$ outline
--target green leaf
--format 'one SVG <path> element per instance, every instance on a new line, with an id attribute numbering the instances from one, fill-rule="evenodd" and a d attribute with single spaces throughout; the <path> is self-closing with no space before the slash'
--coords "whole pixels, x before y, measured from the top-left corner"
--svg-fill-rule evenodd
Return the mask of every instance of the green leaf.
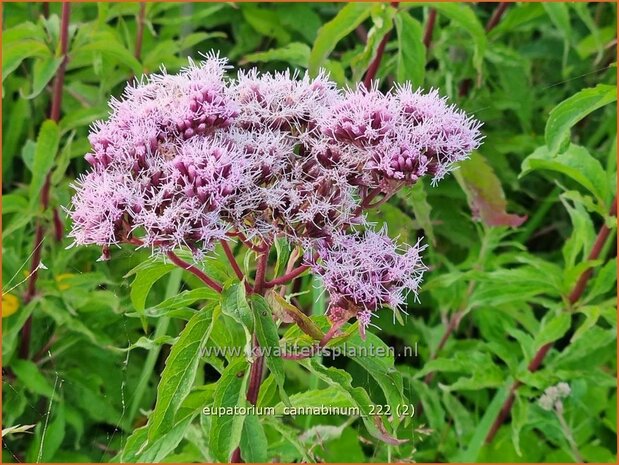
<path id="1" fill-rule="evenodd" d="M 262 7 L 258 4 L 245 3 L 240 6 L 241 11 L 246 22 L 256 31 L 264 36 L 276 39 L 278 45 L 284 45 L 290 41 L 290 35 L 286 29 L 281 24 L 275 12 L 269 9 Z"/>
<path id="2" fill-rule="evenodd" d="M 57 124 L 52 120 L 46 120 L 42 125 L 37 139 L 33 165 L 32 176 L 30 187 L 30 206 L 33 207 L 41 200 L 39 195 L 44 184 L 46 177 L 53 165 L 56 154 L 57 154 L 60 140 L 60 133 Z"/>
<path id="3" fill-rule="evenodd" d="M 451 461 L 466 463 L 476 462 L 480 452 L 485 442 L 485 439 L 495 419 L 499 413 L 503 404 L 509 395 L 512 380 L 507 380 L 506 385 L 497 391 L 492 400 L 484 412 L 482 417 L 477 426 L 465 450 L 459 452 Z"/>
<path id="4" fill-rule="evenodd" d="M 31 443 L 27 455 L 27 461 L 33 463 L 42 463 L 51 462 L 54 456 L 62 444 L 65 434 L 65 411 L 64 404 L 58 403 L 56 411 L 52 419 L 46 424 L 43 422 L 37 424 L 35 431 L 35 438 Z"/>
<path id="5" fill-rule="evenodd" d="M 55 401 L 58 401 L 57 393 L 52 385 L 39 370 L 36 364 L 30 361 L 21 359 L 16 359 L 11 363 L 11 367 L 17 378 L 26 388 L 32 392 L 49 398 Z"/>
<path id="6" fill-rule="evenodd" d="M 214 390 L 213 385 L 206 385 L 195 389 L 187 396 L 178 410 L 173 427 L 163 436 L 153 441 L 148 441 L 148 426 L 136 429 L 127 440 L 122 450 L 114 462 L 119 461 L 123 463 L 131 462 L 152 463 L 160 463 L 173 451 L 184 438 L 192 420 L 201 412 L 204 406 L 212 403 Z"/>
<path id="7" fill-rule="evenodd" d="M 129 405 L 128 416 L 129 421 L 133 421 L 138 410 L 149 381 L 151 377 L 160 352 L 160 345 L 149 350 L 148 354 L 142 365 L 142 369 L 137 383 L 133 389 L 133 394 Z M 171 296 L 177 293 L 181 283 L 183 271 L 180 267 L 171 272 L 166 286 L 164 303 L 174 298 Z M 170 323 L 170 319 L 166 317 L 160 317 L 157 322 L 153 338 L 156 340 L 160 338 L 165 337 Z"/>
<path id="8" fill-rule="evenodd" d="M 520 445 L 520 438 L 522 429 L 526 425 L 528 420 L 529 402 L 518 395 L 516 395 L 511 414 L 512 418 L 512 441 L 515 449 L 518 455 L 522 456 Z"/>
<path id="9" fill-rule="evenodd" d="M 469 160 L 462 162 L 459 169 L 453 173 L 466 194 L 474 218 L 482 221 L 489 226 L 505 226 L 518 227 L 525 221 L 527 217 L 506 213 L 507 204 L 501 183 L 494 171 L 483 156 L 477 152 L 473 152 Z"/>
<path id="10" fill-rule="evenodd" d="M 484 55 L 486 51 L 487 41 L 485 30 L 474 11 L 468 4 L 456 3 L 434 3 L 430 4 L 426 4 L 437 10 L 441 14 L 447 17 L 464 29 L 472 37 L 474 44 L 473 64 L 478 73 L 481 73 Z"/>
<path id="11" fill-rule="evenodd" d="M 163 370 L 157 391 L 157 401 L 153 412 L 149 419 L 148 440 L 151 442 L 164 435 L 173 427 L 175 415 L 182 402 L 188 395 L 194 382 L 200 359 L 202 349 L 210 334 L 212 323 L 215 319 L 214 312 L 203 311 L 196 314 L 187 324 L 181 333 L 177 342 L 173 345 Z"/>
<path id="12" fill-rule="evenodd" d="M 219 294 L 211 288 L 205 287 L 194 289 L 186 290 L 176 294 L 151 308 L 154 310 L 169 310 L 187 307 L 189 306 L 197 301 L 201 301 L 214 302 L 219 300 Z"/>
<path id="13" fill-rule="evenodd" d="M 309 58 L 309 71 L 311 75 L 316 75 L 321 67 L 324 65 L 327 58 L 339 41 L 345 37 L 369 17 L 374 6 L 370 3 L 361 3 L 351 2 L 342 8 L 332 20 L 322 26 L 319 30 Z"/>
<path id="14" fill-rule="evenodd" d="M 254 415 L 249 415 L 244 419 L 242 434 L 240 442 L 241 456 L 246 463 L 266 463 L 268 460 L 267 450 L 268 446 L 267 438 L 263 427 L 258 416 Z"/>
<path id="15" fill-rule="evenodd" d="M 541 327 L 535 338 L 534 346 L 535 350 L 539 350 L 543 346 L 559 339 L 565 335 L 571 326 L 571 313 L 563 312 L 555 316 L 549 316 L 543 320 Z"/>
<path id="16" fill-rule="evenodd" d="M 273 375 L 278 385 L 280 396 L 285 403 L 289 404 L 289 399 L 284 387 L 285 379 L 285 373 L 282 359 L 278 356 L 277 351 L 279 348 L 279 337 L 276 326 L 273 320 L 272 312 L 267 302 L 262 296 L 252 295 L 249 302 L 253 312 L 254 317 L 255 333 L 261 348 L 265 351 L 266 364 Z"/>
<path id="17" fill-rule="evenodd" d="M 599 202 L 604 205 L 609 196 L 609 187 L 606 181 L 607 177 L 600 162 L 591 155 L 586 148 L 571 144 L 565 151 L 557 156 L 553 156 L 547 147 L 540 147 L 523 161 L 521 169 L 520 177 L 524 176 L 536 170 L 548 170 L 564 174 L 585 188 L 594 195 Z"/>
<path id="18" fill-rule="evenodd" d="M 426 59 L 426 50 L 423 40 L 423 28 L 421 24 L 406 11 L 400 9 L 394 18 L 398 43 L 396 80 L 402 83 L 409 80 L 412 84 L 413 88 L 422 87 L 424 82 Z"/>
<path id="19" fill-rule="evenodd" d="M 584 89 L 560 103 L 550 113 L 546 125 L 545 132 L 545 136 L 549 157 L 554 156 L 569 137 L 571 128 L 582 119 L 594 111 L 617 100 L 616 88 L 614 85 L 598 84 L 596 87 Z"/>
<path id="20" fill-rule="evenodd" d="M 18 99 L 12 103 L 11 110 L 11 118 L 8 118 L 8 126 L 3 127 L 2 148 L 2 175 L 5 183 L 10 172 L 12 174 L 13 159 L 20 153 L 18 145 L 24 131 L 27 126 L 26 124 L 29 120 L 30 109 L 29 102 L 23 99 Z"/>
<path id="21" fill-rule="evenodd" d="M 130 298 L 135 309 L 141 315 L 144 311 L 147 297 L 154 283 L 174 269 L 176 265 L 170 264 L 166 264 L 159 262 L 142 263 L 143 266 L 129 272 L 127 276 L 135 273 L 135 277 L 131 284 Z"/>
<path id="22" fill-rule="evenodd" d="M 21 63 L 25 59 L 33 57 L 43 58 L 51 56 L 51 52 L 47 46 L 42 42 L 37 40 L 27 39 L 29 40 L 22 40 L 15 43 L 11 43 L 3 42 L 2 52 L 2 81 L 16 69 Z"/>
<path id="23" fill-rule="evenodd" d="M 350 61 L 350 66 L 353 72 L 352 77 L 352 81 L 361 81 L 371 62 L 376 57 L 379 46 L 383 39 L 389 34 L 393 28 L 394 21 L 393 19 L 396 11 L 390 4 L 384 3 L 372 10 L 371 15 L 373 24 L 368 33 L 365 46 L 361 52 L 356 54 Z"/>
<path id="24" fill-rule="evenodd" d="M 254 317 L 251 308 L 247 302 L 245 288 L 242 283 L 235 283 L 224 289 L 221 296 L 222 308 L 222 312 L 232 318 L 243 326 L 248 334 L 253 333 L 254 323 Z"/>
<path id="25" fill-rule="evenodd" d="M 595 238 L 595 231 L 590 216 L 582 205 L 576 202 L 572 205 L 563 195 L 560 198 L 570 217 L 572 225 L 572 231 L 570 235 L 566 240 L 562 248 L 562 252 L 565 264 L 564 275 L 569 276 L 577 265 L 581 264 L 587 259 L 590 248 L 594 242 Z M 576 283 L 571 280 L 566 279 L 570 288 Z M 576 271 L 576 276 L 579 277 L 581 273 Z"/>
<path id="26" fill-rule="evenodd" d="M 246 389 L 249 373 L 247 361 L 243 359 L 239 359 L 227 366 L 217 384 L 212 409 L 242 407 L 246 405 Z M 239 445 L 242 435 L 244 421 L 246 417 L 241 415 L 213 415 L 211 419 L 211 428 L 209 438 L 209 446 L 214 456 L 219 462 L 226 463 L 230 461 L 232 451 Z"/>
<path id="27" fill-rule="evenodd" d="M 324 405 L 328 405 L 331 407 L 351 407 L 355 405 L 348 396 L 339 389 L 333 387 L 329 387 L 324 389 L 314 389 L 294 394 L 290 396 L 290 407 L 294 408 L 311 407 L 319 407 Z M 275 411 L 283 414 L 283 410 L 285 405 L 282 401 L 275 406 Z"/>
<path id="28" fill-rule="evenodd" d="M 399 405 L 407 404 L 403 391 L 403 382 L 401 374 L 394 366 L 394 358 L 388 347 L 379 337 L 372 333 L 368 333 L 363 341 L 358 333 L 346 341 L 347 350 L 354 348 L 357 354 L 371 353 L 370 350 L 376 351 L 370 356 L 360 356 L 352 357 L 351 360 L 361 366 L 378 384 L 383 392 L 388 403 L 394 409 Z M 392 425 L 397 425 L 400 419 L 394 418 Z M 326 347 L 330 348 L 332 347 L 329 343 Z"/>
<path id="29" fill-rule="evenodd" d="M 276 61 L 281 61 L 294 66 L 299 66 L 304 68 L 308 67 L 310 52 L 310 47 L 306 44 L 298 42 L 293 42 L 283 47 L 271 49 L 263 52 L 257 52 L 246 55 L 241 61 L 241 63 L 267 62 Z"/>
<path id="30" fill-rule="evenodd" d="M 407 441 L 398 439 L 386 431 L 382 418 L 372 414 L 372 407 L 374 404 L 363 387 L 352 387 L 352 377 L 346 371 L 332 367 L 325 367 L 314 358 L 304 360 L 300 363 L 317 376 L 331 386 L 341 390 L 345 395 L 349 396 L 350 400 L 358 406 L 361 413 L 361 417 L 366 428 L 372 436 L 390 445 L 399 445 Z"/>
<path id="31" fill-rule="evenodd" d="M 57 70 L 64 58 L 62 57 L 57 57 L 49 56 L 35 62 L 33 68 L 32 92 L 23 98 L 27 99 L 31 99 L 38 96 L 49 82 L 55 75 Z"/>
<path id="32" fill-rule="evenodd" d="M 91 41 L 82 46 L 76 48 L 71 54 L 73 60 L 77 61 L 91 55 L 100 55 L 110 59 L 127 67 L 136 75 L 140 75 L 144 72 L 140 63 L 128 49 L 108 34 L 98 34 Z"/>

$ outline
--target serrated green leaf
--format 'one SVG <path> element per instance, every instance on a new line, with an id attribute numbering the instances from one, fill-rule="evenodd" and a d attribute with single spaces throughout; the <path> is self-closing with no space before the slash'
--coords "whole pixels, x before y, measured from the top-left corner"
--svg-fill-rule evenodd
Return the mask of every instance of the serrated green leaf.
<path id="1" fill-rule="evenodd" d="M 600 84 L 595 87 L 584 89 L 560 103 L 550 113 L 546 124 L 545 135 L 549 158 L 556 155 L 562 145 L 569 137 L 571 128 L 582 119 L 594 111 L 617 100 L 616 86 Z"/>
<path id="2" fill-rule="evenodd" d="M 536 170 L 548 170 L 564 174 L 591 192 L 601 204 L 605 204 L 608 197 L 609 188 L 604 170 L 600 162 L 591 155 L 586 148 L 571 144 L 564 152 L 554 157 L 547 147 L 540 147 L 523 161 L 521 169 L 520 177 L 524 176 Z"/>
<path id="3" fill-rule="evenodd" d="M 186 398 L 190 391 L 194 381 L 200 360 L 201 352 L 212 328 L 212 322 L 216 319 L 215 312 L 203 311 L 196 314 L 187 324 L 179 336 L 178 341 L 174 344 L 168 357 L 157 390 L 157 400 L 154 410 L 149 419 L 148 428 L 148 441 L 152 442 L 168 433 L 174 425 L 175 416 L 182 402 Z"/>
<path id="4" fill-rule="evenodd" d="M 239 359 L 227 366 L 218 382 L 214 395 L 212 409 L 241 407 L 246 405 L 246 387 L 249 376 L 248 362 L 243 359 Z M 209 438 L 209 445 L 214 457 L 220 462 L 229 463 L 233 450 L 239 445 L 241 439 L 245 417 L 240 415 L 213 415 L 211 419 L 211 428 Z"/>
<path id="5" fill-rule="evenodd" d="M 535 350 L 539 350 L 543 346 L 559 339 L 565 335 L 571 326 L 571 314 L 563 312 L 556 315 L 545 318 L 538 333 L 536 334 L 534 344 Z"/>

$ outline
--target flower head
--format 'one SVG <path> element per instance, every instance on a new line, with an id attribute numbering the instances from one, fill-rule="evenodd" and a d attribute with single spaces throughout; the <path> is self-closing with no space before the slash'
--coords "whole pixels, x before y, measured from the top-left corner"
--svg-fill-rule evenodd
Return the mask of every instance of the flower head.
<path id="1" fill-rule="evenodd" d="M 398 307 L 404 304 L 407 294 L 411 292 L 416 295 L 426 268 L 421 260 L 420 254 L 424 247 L 418 242 L 415 246 L 407 248 L 398 245 L 383 232 L 366 231 L 364 234 L 358 233 L 349 234 L 339 233 L 333 235 L 329 240 L 318 244 L 316 250 L 318 256 L 317 260 L 312 260 L 314 272 L 321 276 L 325 287 L 330 297 L 332 312 L 342 312 L 342 308 L 356 315 L 363 330 L 367 327 L 374 312 L 381 306 Z"/>
<path id="2" fill-rule="evenodd" d="M 347 91 L 328 111 L 324 112 L 320 123 L 322 132 L 335 141 L 353 144 L 360 147 L 367 148 L 381 141 L 394 133 L 397 116 L 397 110 L 390 95 L 385 95 L 375 89 L 366 89 L 363 85 L 359 85 L 356 89 Z"/>

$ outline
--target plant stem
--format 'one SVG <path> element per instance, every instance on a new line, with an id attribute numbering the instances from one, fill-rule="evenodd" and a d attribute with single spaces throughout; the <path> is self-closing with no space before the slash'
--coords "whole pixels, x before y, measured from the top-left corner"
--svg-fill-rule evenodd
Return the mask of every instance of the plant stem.
<path id="1" fill-rule="evenodd" d="M 269 288 L 273 287 L 277 285 L 286 284 L 296 278 L 311 267 L 308 265 L 300 265 L 289 272 L 279 277 L 265 283 L 265 288 Z"/>
<path id="2" fill-rule="evenodd" d="M 494 11 L 492 15 L 488 21 L 485 28 L 486 32 L 490 31 L 496 27 L 506 10 L 509 5 L 509 2 L 501 2 Z"/>
<path id="3" fill-rule="evenodd" d="M 185 270 L 190 272 L 203 282 L 213 289 L 219 293 L 221 293 L 223 289 L 221 285 L 216 281 L 211 278 L 207 275 L 201 270 L 195 266 L 183 260 L 171 251 L 166 254 L 169 259 L 176 265 Z"/>
<path id="4" fill-rule="evenodd" d="M 387 44 L 391 36 L 391 29 L 384 36 L 380 42 L 377 49 L 376 55 L 374 59 L 370 64 L 366 72 L 363 83 L 366 89 L 370 89 L 372 82 L 376 75 L 382 60 L 383 55 Z M 391 2 L 391 6 L 394 8 L 398 7 L 399 2 Z"/>
<path id="5" fill-rule="evenodd" d="M 226 240 L 220 240 L 223 249 L 225 254 L 237 277 L 242 281 L 246 278 L 245 277 L 237 262 L 235 257 Z"/>
<path id="6" fill-rule="evenodd" d="M 490 429 L 486 437 L 486 443 L 491 443 L 500 427 L 504 422 L 509 414 L 515 399 L 515 394 L 517 390 L 522 384 L 518 379 L 511 386 L 509 394 Z M 591 277 L 593 272 L 593 268 L 589 268 L 582 273 L 572 291 L 568 296 L 568 300 L 571 305 L 575 304 L 582 296 L 588 282 Z M 600 229 L 589 256 L 587 260 L 592 261 L 597 259 L 610 233 L 608 226 L 604 223 Z M 528 368 L 529 372 L 535 372 L 541 365 L 545 357 L 554 344 L 548 343 L 541 347 L 530 362 Z M 612 202 L 610 213 L 611 216 L 616 216 L 617 206 L 617 198 L 615 197 Z"/>
<path id="7" fill-rule="evenodd" d="M 140 60 L 141 54 L 144 31 L 145 15 L 146 3 L 142 1 L 139 5 L 139 11 L 136 20 L 137 29 L 136 30 L 136 39 L 134 55 L 136 59 Z"/>
<path id="8" fill-rule="evenodd" d="M 379 68 L 385 48 L 389 40 L 391 35 L 391 30 L 384 35 L 378 46 L 376 56 L 369 66 L 364 79 L 363 83 L 366 89 L 370 89 L 370 88 Z"/>
<path id="9" fill-rule="evenodd" d="M 50 118 L 58 123 L 60 118 L 62 98 L 67 59 L 69 22 L 70 16 L 70 3 L 66 2 L 62 4 L 62 15 L 60 29 L 60 52 L 63 60 L 57 71 L 53 85 Z M 27 288 L 24 298 L 24 304 L 28 304 L 36 294 L 36 286 L 42 253 L 42 244 L 45 232 L 41 220 L 37 220 L 31 265 Z M 32 323 L 32 316 L 29 316 L 22 329 L 19 354 L 21 358 L 27 359 L 29 355 Z M 51 172 L 48 172 L 41 193 L 41 206 L 43 211 L 48 210 L 51 185 Z M 57 231 L 60 223 L 57 210 L 54 215 L 55 235 L 56 240 L 62 239 L 62 231 Z M 50 154 L 53 158 L 56 154 Z"/>
<path id="10" fill-rule="evenodd" d="M 567 423 L 563 414 L 563 410 L 561 406 L 561 408 L 556 408 L 555 411 L 556 414 L 564 434 L 570 446 L 572 453 L 574 459 L 579 463 L 584 463 L 585 461 L 579 451 L 577 445 L 576 441 L 574 439 L 571 429 Z"/>
<path id="11" fill-rule="evenodd" d="M 256 274 L 254 288 L 254 292 L 257 294 L 262 295 L 264 291 L 265 287 L 265 280 L 266 272 L 268 261 L 269 250 L 268 246 L 261 248 L 261 252 L 258 253 L 258 258 L 256 268 Z"/>
<path id="12" fill-rule="evenodd" d="M 426 48 L 430 48 L 433 32 L 434 26 L 436 21 L 437 13 L 436 9 L 432 8 L 431 7 L 428 17 L 425 29 L 424 31 L 423 42 Z"/>

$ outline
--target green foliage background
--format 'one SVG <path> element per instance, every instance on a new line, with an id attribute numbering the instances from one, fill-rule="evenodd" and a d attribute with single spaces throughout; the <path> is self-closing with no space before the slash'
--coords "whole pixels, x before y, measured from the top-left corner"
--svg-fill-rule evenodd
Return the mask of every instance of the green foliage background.
<path id="1" fill-rule="evenodd" d="M 397 9 L 387 4 L 290 4 L 158 3 L 146 5 L 142 52 L 135 58 L 138 4 L 84 3 L 71 5 L 69 58 L 59 123 L 48 120 L 52 80 L 59 66 L 60 4 L 50 4 L 47 18 L 40 3 L 3 5 L 2 145 L 3 295 L 2 345 L 3 375 L 3 461 L 225 461 L 238 442 L 247 461 L 492 461 L 559 462 L 576 460 L 575 451 L 590 462 L 616 462 L 616 220 L 608 214 L 616 189 L 616 5 L 608 3 L 510 4 L 495 29 L 484 29 L 497 4 L 401 3 Z M 191 276 L 128 248 L 113 250 L 111 262 L 97 262 L 100 250 L 68 248 L 70 240 L 54 241 L 51 210 L 70 203 L 70 182 L 86 169 L 88 124 L 105 116 L 108 97 L 118 96 L 131 76 L 157 71 L 162 64 L 172 73 L 201 51 L 218 50 L 237 67 L 257 66 L 263 70 L 326 68 L 341 86 L 360 81 L 387 33 L 386 50 L 378 72 L 383 88 L 406 79 L 423 88 L 435 88 L 484 122 L 485 144 L 460 169 L 437 187 L 419 183 L 385 205 L 372 218 L 409 243 L 425 235 L 428 271 L 419 302 L 410 301 L 402 326 L 385 309 L 365 344 L 355 335 L 347 343 L 395 347 L 395 358 L 288 361 L 268 360 L 271 373 L 262 385 L 259 405 L 322 405 L 357 406 L 410 404 L 424 407 L 412 419 L 385 421 L 381 428 L 407 442 L 392 446 L 375 437 L 383 434 L 372 420 L 333 416 L 217 418 L 200 414 L 203 407 L 243 404 L 247 378 L 236 376 L 247 368 L 245 357 L 201 357 L 199 347 L 245 346 L 244 318 L 265 303 L 245 299 L 238 286 L 229 286 L 222 300 Z M 46 226 L 37 297 L 26 305 L 23 301 L 37 220 Z M 571 439 L 555 415 L 535 403 L 545 389 L 563 380 L 573 391 L 563 404 Z M 513 381 L 521 382 L 510 416 L 489 446 L 483 441 Z M 325 327 L 319 284 L 305 276 L 299 304 L 312 308 L 316 325 Z M 203 267 L 223 282 L 234 276 L 220 250 Z M 19 358 L 20 332 L 30 315 L 33 322 L 29 358 Z M 597 233 L 605 224 L 612 230 L 597 260 L 588 261 Z M 591 265 L 595 271 L 575 304 L 568 298 L 580 275 Z M 47 171 L 52 170 L 51 209 L 41 210 L 39 196 Z M 438 12 L 429 50 L 423 44 L 423 32 L 432 8 Z M 538 371 L 526 369 L 537 351 L 547 343 L 554 343 Z M 286 341 L 303 344 L 306 339 L 296 328 L 278 328 Z M 267 342 L 275 329 L 270 319 L 254 322 Z M 414 357 L 400 355 L 404 345 L 419 348 Z"/>

